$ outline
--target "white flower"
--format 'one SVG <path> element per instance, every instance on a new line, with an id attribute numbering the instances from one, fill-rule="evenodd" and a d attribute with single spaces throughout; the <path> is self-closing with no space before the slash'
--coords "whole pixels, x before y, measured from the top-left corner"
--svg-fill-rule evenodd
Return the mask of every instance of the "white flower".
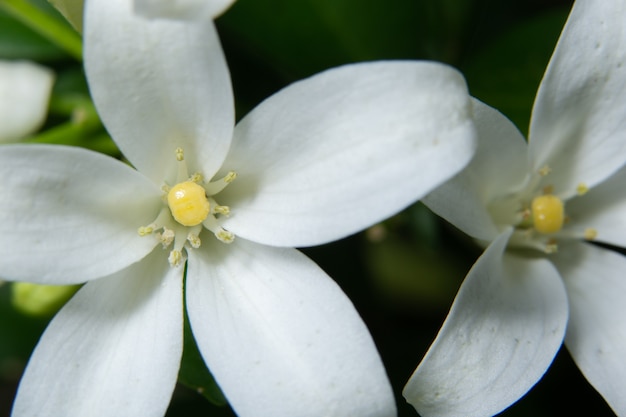
<path id="1" fill-rule="evenodd" d="M 373 341 L 350 301 L 322 270 L 291 246 L 317 245 L 352 234 L 406 207 L 467 165 L 475 145 L 470 99 L 461 75 L 447 66 L 418 62 L 392 62 L 342 66 L 293 85 L 263 102 L 235 127 L 229 73 L 212 23 L 144 19 L 134 15 L 130 0 L 89 0 L 85 16 L 85 62 L 90 89 L 104 124 L 135 169 L 110 157 L 73 147 L 9 145 L 0 148 L 0 248 L 12 255 L 0 257 L 0 274 L 12 280 L 57 284 L 87 282 L 52 321 L 34 351 L 21 382 L 13 410 L 13 416 L 163 416 L 177 378 L 182 349 L 183 277 L 186 262 L 185 302 L 193 333 L 205 360 L 236 413 L 242 416 L 395 416 L 393 395 Z"/>
<path id="2" fill-rule="evenodd" d="M 27 61 L 0 61 L 0 142 L 8 142 L 23 138 L 37 130 L 45 120 L 48 110 L 48 104 L 54 80 L 54 74 L 50 69 Z"/>
<path id="3" fill-rule="evenodd" d="M 587 242 L 595 240 L 626 248 L 626 72 L 626 30 L 623 24 L 626 2 L 619 0 L 577 0 L 541 84 L 533 109 L 529 144 L 503 115 L 477 101 L 474 106 L 480 144 L 473 162 L 456 177 L 425 199 L 427 206 L 487 247 L 464 281 L 449 314 L 434 343 L 404 389 L 404 395 L 422 416 L 491 416 L 515 402 L 541 378 L 564 341 L 581 371 L 618 415 L 626 415 L 626 279 L 626 259 L 618 253 Z"/>

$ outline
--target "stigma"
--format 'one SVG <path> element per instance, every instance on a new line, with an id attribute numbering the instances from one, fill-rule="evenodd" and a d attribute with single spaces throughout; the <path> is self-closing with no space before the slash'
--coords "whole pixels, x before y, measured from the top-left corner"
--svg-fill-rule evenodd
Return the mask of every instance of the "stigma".
<path id="1" fill-rule="evenodd" d="M 199 173 L 189 175 L 182 148 L 176 148 L 175 153 L 175 158 L 178 164 L 178 173 L 175 185 L 164 184 L 162 188 L 164 192 L 163 200 L 164 204 L 158 216 L 151 224 L 137 228 L 140 236 L 154 235 L 164 248 L 172 247 L 168 259 L 171 266 L 178 266 L 184 263 L 187 250 L 199 248 L 201 244 L 200 235 L 203 229 L 209 230 L 219 240 L 225 243 L 231 243 L 234 239 L 234 235 L 220 226 L 221 218 L 230 214 L 230 207 L 217 204 L 213 196 L 221 191 L 236 178 L 236 173 L 230 172 L 223 178 L 205 183 L 203 175 Z"/>
<path id="2" fill-rule="evenodd" d="M 552 234 L 558 232 L 562 229 L 565 220 L 564 205 L 562 201 L 559 197 L 549 194 L 535 197 L 532 201 L 531 207 L 533 226 L 536 231 L 542 234 Z"/>
<path id="3" fill-rule="evenodd" d="M 176 221 L 184 226 L 195 226 L 201 223 L 206 219 L 210 212 L 210 204 L 206 196 L 205 189 L 201 186 L 192 181 L 184 181 L 171 188 L 167 195 L 167 202 L 172 215 Z"/>

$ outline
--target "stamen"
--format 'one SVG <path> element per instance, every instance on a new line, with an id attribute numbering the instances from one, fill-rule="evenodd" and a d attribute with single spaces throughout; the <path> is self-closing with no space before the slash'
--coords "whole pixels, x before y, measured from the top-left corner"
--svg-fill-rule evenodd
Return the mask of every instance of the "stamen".
<path id="1" fill-rule="evenodd" d="M 164 227 L 162 233 L 157 234 L 157 237 L 160 242 L 163 246 L 164 250 L 166 248 L 174 241 L 175 237 L 175 232 L 172 230 Z"/>
<path id="2" fill-rule="evenodd" d="M 201 245 L 201 241 L 199 237 L 199 235 L 202 230 L 202 225 L 198 225 L 191 228 L 187 236 L 187 239 L 193 248 L 198 249 Z"/>
<path id="3" fill-rule="evenodd" d="M 236 172 L 232 171 L 227 174 L 227 175 L 220 179 L 211 182 L 205 185 L 206 192 L 208 196 L 214 195 L 222 191 L 229 184 L 235 180 L 237 176 Z"/>
<path id="4" fill-rule="evenodd" d="M 558 250 L 558 245 L 556 240 L 555 239 L 551 239 L 547 241 L 545 248 L 545 253 L 548 254 L 552 254 L 557 252 Z"/>
<path id="5" fill-rule="evenodd" d="M 220 214 L 226 216 L 227 216 L 230 214 L 230 210 L 229 206 L 224 206 L 214 205 L 212 209 L 212 214 Z"/>
<path id="6" fill-rule="evenodd" d="M 215 235 L 218 239 L 219 240 L 223 242 L 228 244 L 233 242 L 234 240 L 234 234 L 221 228 L 220 229 Z"/>
<path id="7" fill-rule="evenodd" d="M 576 189 L 578 195 L 581 196 L 587 193 L 589 189 L 587 185 L 584 183 L 579 183 Z"/>
<path id="8" fill-rule="evenodd" d="M 187 237 L 187 239 L 193 248 L 196 249 L 200 247 L 201 245 L 201 241 L 198 235 L 194 234 L 190 232 Z"/>
<path id="9" fill-rule="evenodd" d="M 183 259 L 182 252 L 179 250 L 172 250 L 168 256 L 168 260 L 171 266 L 174 267 L 178 267 L 181 263 Z"/>
<path id="10" fill-rule="evenodd" d="M 217 239 L 225 243 L 232 243 L 235 237 L 234 234 L 224 229 L 218 224 L 218 220 L 212 216 L 208 216 L 203 223 L 203 226 L 212 232 L 213 232 Z"/>
<path id="11" fill-rule="evenodd" d="M 598 233 L 596 229 L 592 228 L 586 228 L 584 232 L 584 238 L 587 240 L 593 240 L 597 238 Z"/>
<path id="12" fill-rule="evenodd" d="M 544 176 L 546 176 L 551 173 L 551 168 L 547 165 L 544 166 L 538 170 L 539 175 Z"/>
<path id="13" fill-rule="evenodd" d="M 184 160 L 184 152 L 182 148 L 180 147 L 179 147 L 175 149 L 175 152 L 176 160 L 179 161 L 179 162 Z"/>
<path id="14" fill-rule="evenodd" d="M 153 224 L 146 226 L 142 226 L 138 228 L 138 234 L 143 237 L 152 233 L 153 233 L 154 229 L 155 225 L 156 226 L 153 222 Z"/>
<path id="15" fill-rule="evenodd" d="M 189 177 L 189 181 L 199 184 L 200 184 L 204 181 L 204 177 L 203 176 L 201 173 L 198 172 Z"/>

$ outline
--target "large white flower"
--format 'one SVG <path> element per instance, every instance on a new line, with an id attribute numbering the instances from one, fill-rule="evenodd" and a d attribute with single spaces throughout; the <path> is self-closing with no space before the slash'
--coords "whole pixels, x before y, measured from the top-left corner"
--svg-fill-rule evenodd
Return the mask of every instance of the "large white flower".
<path id="1" fill-rule="evenodd" d="M 623 23 L 626 7 L 623 0 L 577 0 L 541 84 L 533 109 L 529 144 L 502 114 L 476 101 L 474 108 L 480 142 L 475 159 L 464 171 L 424 200 L 434 211 L 488 247 L 466 277 L 440 333 L 404 389 L 404 395 L 422 416 L 490 416 L 516 401 L 541 378 L 564 341 L 581 371 L 618 415 L 626 415 L 626 280 L 626 259 L 619 254 L 586 241 L 599 241 L 626 248 L 626 29 Z"/>
<path id="2" fill-rule="evenodd" d="M 461 75 L 447 66 L 420 62 L 394 62 L 353 65 L 331 70 L 290 86 L 261 104 L 234 128 L 233 100 L 228 70 L 212 23 L 144 19 L 134 15 L 131 0 L 90 0 L 86 5 L 84 41 L 87 77 L 94 101 L 108 130 L 136 170 L 115 159 L 82 149 L 57 146 L 8 145 L 0 148 L 0 248 L 0 274 L 10 279 L 52 284 L 88 282 L 52 321 L 34 351 L 21 382 L 13 410 L 13 416 L 159 416 L 165 413 L 177 376 L 182 351 L 183 277 L 186 263 L 186 306 L 200 351 L 236 413 L 243 416 L 395 416 L 393 396 L 381 362 L 366 327 L 340 288 L 310 260 L 289 246 L 316 245 L 352 234 L 402 209 L 466 166 L 475 147 L 470 99 Z"/>
<path id="3" fill-rule="evenodd" d="M 50 69 L 28 61 L 0 61 L 0 142 L 13 141 L 25 137 L 40 128 L 46 117 L 48 110 L 48 106 L 54 80 L 54 74 Z"/>

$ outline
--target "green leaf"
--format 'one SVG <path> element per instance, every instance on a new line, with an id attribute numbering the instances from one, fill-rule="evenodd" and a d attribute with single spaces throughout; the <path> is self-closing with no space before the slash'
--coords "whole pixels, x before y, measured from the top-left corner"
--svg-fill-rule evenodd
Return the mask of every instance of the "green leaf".
<path id="1" fill-rule="evenodd" d="M 567 10 L 556 10 L 520 23 L 493 41 L 479 53 L 470 58 L 463 69 L 472 95 L 489 105 L 496 108 L 512 120 L 523 133 L 527 134 L 534 97 L 567 15 Z"/>
<path id="2" fill-rule="evenodd" d="M 10 16 L 6 13 L 0 10 L 0 59 L 26 59 L 35 61 L 46 62 L 58 60 L 67 56 L 61 49 Z"/>
<path id="3" fill-rule="evenodd" d="M 453 48 L 452 39 L 467 15 L 466 10 L 474 2 L 453 0 L 438 1 L 395 0 L 391 2 L 382 2 L 378 0 L 257 0 L 237 2 L 218 22 L 225 38 L 231 38 L 238 48 L 245 48 L 281 73 L 290 81 L 301 78 L 331 67 L 351 62 L 386 59 L 408 59 L 442 57 L 451 56 Z"/>

